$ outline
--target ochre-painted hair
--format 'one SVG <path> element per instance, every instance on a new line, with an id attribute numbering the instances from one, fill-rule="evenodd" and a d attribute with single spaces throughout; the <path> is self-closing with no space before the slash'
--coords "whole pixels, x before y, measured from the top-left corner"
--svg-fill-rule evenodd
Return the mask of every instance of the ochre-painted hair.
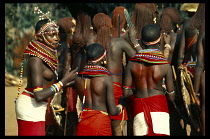
<path id="1" fill-rule="evenodd" d="M 93 24 L 93 28 L 96 32 L 97 37 L 96 42 L 102 45 L 106 50 L 108 49 L 111 38 L 110 35 L 110 29 L 112 25 L 111 22 L 111 18 L 107 15 L 103 13 L 100 13 L 96 14 L 93 18 L 92 22 Z"/>
<path id="2" fill-rule="evenodd" d="M 65 17 L 63 18 L 62 18 L 58 21 L 57 25 L 59 26 L 59 32 L 62 33 L 67 33 L 67 34 L 72 32 L 71 27 L 75 24 L 71 21 L 75 18 L 71 17 Z"/>
<path id="3" fill-rule="evenodd" d="M 177 8 L 172 7 L 168 7 L 164 9 L 161 14 L 160 19 L 160 24 L 159 24 L 162 30 L 164 30 L 168 33 L 172 30 L 173 30 L 175 25 L 179 23 L 181 20 L 181 19 L 180 15 L 179 10 L 175 9 Z"/>
<path id="4" fill-rule="evenodd" d="M 77 20 L 76 18 L 77 23 L 75 33 L 73 37 L 73 43 L 78 46 L 80 47 L 84 47 L 88 38 L 88 36 L 90 32 L 90 27 L 92 26 L 91 23 L 91 18 L 87 13 L 80 11 L 77 16 Z"/>
<path id="5" fill-rule="evenodd" d="M 153 24 L 153 15 L 152 13 L 146 5 L 141 3 L 136 3 L 135 6 L 134 11 L 133 11 L 131 19 L 132 23 L 134 26 L 136 30 L 136 38 L 141 38 L 141 31 L 144 26 L 148 24 Z"/>
<path id="6" fill-rule="evenodd" d="M 157 9 L 157 5 L 154 3 L 140 3 L 145 6 L 153 13 L 158 12 Z"/>
<path id="7" fill-rule="evenodd" d="M 112 28 L 111 30 L 113 37 L 117 38 L 118 36 L 118 13 L 120 16 L 120 31 L 121 33 L 123 27 L 124 28 L 126 29 L 127 25 L 126 24 L 126 19 L 124 14 L 124 10 L 125 8 L 121 6 L 116 7 L 112 12 L 112 15 L 111 19 L 112 23 Z"/>
<path id="8" fill-rule="evenodd" d="M 198 8 L 196 12 L 193 16 L 191 20 L 191 23 L 189 28 L 193 30 L 197 28 L 197 29 L 201 31 L 201 30 L 205 30 L 205 3 L 199 3 L 199 4 Z"/>
<path id="9" fill-rule="evenodd" d="M 141 4 L 146 6 L 152 13 L 153 14 L 153 18 L 156 17 L 156 23 L 159 24 L 159 18 L 158 14 L 159 16 L 158 8 L 156 7 L 158 7 L 156 3 L 141 3 Z"/>

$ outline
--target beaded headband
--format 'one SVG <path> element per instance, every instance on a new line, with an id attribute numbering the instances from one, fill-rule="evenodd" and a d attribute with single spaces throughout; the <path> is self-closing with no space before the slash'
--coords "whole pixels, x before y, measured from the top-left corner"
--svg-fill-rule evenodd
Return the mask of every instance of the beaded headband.
<path id="1" fill-rule="evenodd" d="M 157 40 L 150 42 L 146 42 L 142 40 L 142 41 L 144 44 L 150 46 L 148 45 L 153 45 L 158 43 L 159 41 L 160 43 L 161 36 L 160 34 L 160 36 Z"/>
<path id="2" fill-rule="evenodd" d="M 106 54 L 106 49 L 103 54 L 103 55 L 96 59 L 92 60 L 88 60 L 88 62 L 95 63 L 96 63 L 103 59 L 103 58 Z"/>
<path id="3" fill-rule="evenodd" d="M 44 34 L 54 33 L 58 33 L 59 31 L 58 30 L 58 26 L 55 22 L 50 19 L 48 15 L 50 14 L 49 10 L 48 12 L 44 14 L 38 7 L 35 7 L 34 9 L 34 13 L 41 14 L 39 17 L 39 20 L 44 20 L 42 19 L 46 18 L 50 21 L 49 22 L 43 25 L 37 33 L 37 34 L 34 35 L 37 36 Z M 50 27 L 52 26 L 56 28 L 56 31 L 48 32 L 46 32 L 44 31 Z"/>

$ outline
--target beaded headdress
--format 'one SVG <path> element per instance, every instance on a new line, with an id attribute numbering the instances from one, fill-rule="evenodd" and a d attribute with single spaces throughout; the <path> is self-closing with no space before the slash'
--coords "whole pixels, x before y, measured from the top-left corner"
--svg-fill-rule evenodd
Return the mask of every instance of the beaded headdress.
<path id="1" fill-rule="evenodd" d="M 105 55 L 106 57 L 106 49 L 103 54 L 99 57 L 93 60 L 88 60 L 89 63 L 96 63 L 103 59 L 104 57 Z"/>
<path id="2" fill-rule="evenodd" d="M 48 12 L 44 14 L 38 7 L 35 7 L 34 9 L 34 13 L 40 14 L 39 19 L 40 20 L 44 20 L 42 19 L 46 18 L 50 21 L 49 22 L 43 25 L 37 33 L 36 36 L 37 36 L 47 33 L 56 33 L 57 32 L 58 33 L 58 26 L 55 22 L 50 19 L 48 15 L 50 14 L 49 10 Z M 45 32 L 46 29 L 52 26 L 55 27 L 57 30 L 52 32 Z"/>
<path id="3" fill-rule="evenodd" d="M 150 46 L 148 45 L 153 45 L 159 43 L 161 39 L 161 34 L 160 36 L 157 40 L 150 42 L 146 42 L 142 40 L 142 41 L 144 44 Z"/>

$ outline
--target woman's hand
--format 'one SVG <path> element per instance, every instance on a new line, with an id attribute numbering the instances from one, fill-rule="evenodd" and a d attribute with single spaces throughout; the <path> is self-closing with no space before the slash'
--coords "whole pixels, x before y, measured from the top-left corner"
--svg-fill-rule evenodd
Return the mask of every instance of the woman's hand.
<path id="1" fill-rule="evenodd" d="M 62 84 L 63 82 L 63 87 L 68 86 L 72 83 L 73 83 L 75 78 L 78 73 L 78 71 L 77 73 L 78 67 L 76 68 L 75 69 L 71 71 L 71 68 L 68 68 L 70 69 L 66 71 L 62 79 L 61 80 Z"/>

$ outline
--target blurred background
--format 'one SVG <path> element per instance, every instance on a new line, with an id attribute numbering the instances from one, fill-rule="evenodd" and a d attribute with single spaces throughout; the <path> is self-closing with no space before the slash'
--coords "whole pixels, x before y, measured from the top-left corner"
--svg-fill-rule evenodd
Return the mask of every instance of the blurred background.
<path id="1" fill-rule="evenodd" d="M 33 38 L 34 31 L 34 27 L 40 17 L 36 14 L 34 14 L 34 7 L 37 6 L 45 13 L 49 11 L 52 14 L 49 16 L 57 22 L 60 18 L 67 17 L 72 17 L 76 18 L 78 10 L 82 9 L 88 11 L 92 17 L 97 13 L 102 12 L 110 16 L 113 9 L 118 6 L 122 6 L 128 9 L 130 16 L 133 11 L 135 3 L 5 3 L 5 73 L 6 77 L 9 76 L 14 79 L 7 80 L 5 85 L 18 85 L 18 80 L 14 77 L 18 77 L 20 72 L 22 55 L 23 55 L 23 51 L 28 44 Z M 179 9 L 183 3 L 157 3 L 158 7 L 159 13 L 161 13 L 162 9 L 168 7 L 174 7 Z M 184 19 L 189 18 L 186 12 L 180 10 L 181 18 Z M 23 76 L 25 77 L 26 73 L 24 72 Z M 26 62 L 25 60 L 24 67 L 25 67 Z"/>

